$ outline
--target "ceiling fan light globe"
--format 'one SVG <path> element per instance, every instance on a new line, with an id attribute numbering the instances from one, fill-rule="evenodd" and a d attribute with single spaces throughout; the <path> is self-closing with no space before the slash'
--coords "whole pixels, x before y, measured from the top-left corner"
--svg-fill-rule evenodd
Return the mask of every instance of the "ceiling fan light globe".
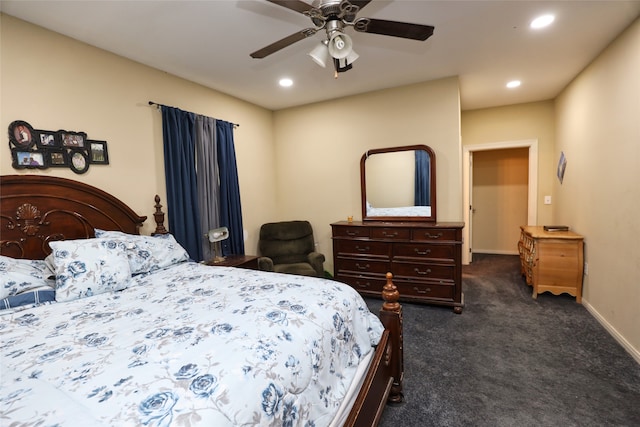
<path id="1" fill-rule="evenodd" d="M 355 62 L 359 57 L 359 56 L 353 49 L 350 54 L 346 57 L 346 62 L 349 64 L 351 64 Z"/>
<path id="2" fill-rule="evenodd" d="M 333 58 L 338 59 L 343 59 L 347 57 L 352 52 L 352 48 L 353 44 L 351 38 L 347 35 L 343 33 L 339 32 L 335 32 L 331 37 L 328 44 L 328 49 L 329 53 Z"/>
<path id="3" fill-rule="evenodd" d="M 326 69 L 326 64 L 329 58 L 329 53 L 327 47 L 324 43 L 321 43 L 317 46 L 310 52 L 308 54 L 313 60 L 315 62 L 322 67 Z"/>

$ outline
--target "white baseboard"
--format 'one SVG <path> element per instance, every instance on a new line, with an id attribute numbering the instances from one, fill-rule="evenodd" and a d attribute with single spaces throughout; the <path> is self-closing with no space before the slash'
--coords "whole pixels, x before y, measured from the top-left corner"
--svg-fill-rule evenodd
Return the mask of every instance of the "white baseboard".
<path id="1" fill-rule="evenodd" d="M 632 346 L 611 324 L 607 322 L 605 318 L 598 313 L 593 306 L 591 306 L 583 297 L 582 303 L 585 307 L 590 313 L 613 337 L 635 360 L 640 365 L 640 351 Z"/>

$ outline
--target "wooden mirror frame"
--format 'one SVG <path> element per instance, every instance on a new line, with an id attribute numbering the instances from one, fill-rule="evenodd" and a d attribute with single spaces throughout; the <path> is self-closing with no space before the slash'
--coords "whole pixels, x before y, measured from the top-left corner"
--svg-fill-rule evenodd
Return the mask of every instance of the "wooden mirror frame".
<path id="1" fill-rule="evenodd" d="M 361 158 L 360 163 L 361 194 L 362 214 L 362 221 L 368 221 L 399 222 L 413 221 L 432 222 L 436 222 L 436 157 L 434 151 L 429 147 L 425 145 L 411 145 L 409 146 L 403 146 L 368 150 Z M 366 172 L 366 167 L 365 163 L 369 156 L 376 154 L 389 153 L 405 151 L 414 151 L 417 150 L 422 150 L 427 152 L 430 157 L 430 196 L 431 216 L 369 216 L 367 212 Z"/>

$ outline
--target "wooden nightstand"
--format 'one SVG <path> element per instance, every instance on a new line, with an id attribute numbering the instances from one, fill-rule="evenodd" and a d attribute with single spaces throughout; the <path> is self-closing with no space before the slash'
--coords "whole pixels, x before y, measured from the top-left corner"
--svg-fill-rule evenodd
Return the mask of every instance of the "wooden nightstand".
<path id="1" fill-rule="evenodd" d="M 213 266 L 220 266 L 235 267 L 258 270 L 258 256 L 250 255 L 227 255 L 223 261 L 215 263 L 211 260 L 205 262 L 206 265 Z"/>

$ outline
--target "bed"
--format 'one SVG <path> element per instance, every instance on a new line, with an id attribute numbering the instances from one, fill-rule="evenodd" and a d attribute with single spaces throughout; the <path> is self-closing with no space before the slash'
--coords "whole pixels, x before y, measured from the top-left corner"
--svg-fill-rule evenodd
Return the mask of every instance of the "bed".
<path id="1" fill-rule="evenodd" d="M 118 199 L 97 188 L 75 181 L 41 175 L 6 175 L 0 180 L 0 264 L 4 309 L 0 310 L 1 378 L 0 389 L 0 423 L 10 425 L 96 425 L 195 426 L 200 425 L 377 426 L 385 404 L 402 402 L 402 310 L 390 273 L 382 294 L 383 304 L 378 316 L 373 316 L 362 299 L 350 287 L 330 280 L 226 267 L 212 267 L 189 261 L 185 251 L 164 228 L 160 200 L 156 195 L 155 235 L 141 236 L 138 231 L 145 220 Z M 16 280 L 12 273 L 28 275 L 26 280 Z"/>

